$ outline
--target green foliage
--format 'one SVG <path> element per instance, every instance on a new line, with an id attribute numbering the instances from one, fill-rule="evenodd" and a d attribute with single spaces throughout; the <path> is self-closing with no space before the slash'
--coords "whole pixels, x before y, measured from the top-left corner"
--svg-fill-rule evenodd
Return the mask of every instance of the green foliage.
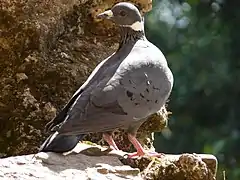
<path id="1" fill-rule="evenodd" d="M 237 112 L 240 110 L 240 53 L 239 49 L 240 45 L 240 26 L 237 26 L 236 22 L 240 22 L 240 12 L 237 6 L 237 0 L 233 0 L 224 2 L 220 1 L 208 1 L 190 0 L 183 2 L 162 0 L 154 1 L 153 10 L 146 17 L 146 32 L 148 39 L 160 48 L 166 56 L 175 78 L 175 82 L 168 109 L 174 113 L 169 122 L 169 127 L 172 132 L 170 137 L 166 138 L 160 134 L 156 134 L 156 146 L 158 151 L 170 153 L 195 152 L 198 153 L 210 153 L 216 155 L 219 161 L 219 179 L 222 179 L 222 170 L 226 171 L 226 175 L 227 179 L 240 179 L 240 155 L 239 151 L 240 145 L 240 113 Z"/>

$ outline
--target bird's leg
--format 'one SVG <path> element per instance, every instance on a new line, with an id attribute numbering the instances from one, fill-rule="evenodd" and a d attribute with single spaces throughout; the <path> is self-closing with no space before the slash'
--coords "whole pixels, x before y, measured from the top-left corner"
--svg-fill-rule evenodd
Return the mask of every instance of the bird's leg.
<path id="1" fill-rule="evenodd" d="M 114 149 L 115 150 L 119 150 L 114 140 L 113 139 L 111 134 L 107 133 L 103 133 L 103 139 L 109 144 L 110 148 Z"/>
<path id="2" fill-rule="evenodd" d="M 130 158 L 138 157 L 140 156 L 144 156 L 145 154 L 152 157 L 161 157 L 162 155 L 162 153 L 152 152 L 146 152 L 143 148 L 142 146 L 136 138 L 135 135 L 128 134 L 128 138 L 129 140 L 133 145 L 137 151 L 137 152 L 132 153 L 127 156 Z"/>
<path id="3" fill-rule="evenodd" d="M 137 151 L 138 152 L 132 153 L 128 156 L 131 158 L 135 156 L 143 156 L 145 154 L 144 150 L 142 146 L 139 142 L 134 135 L 128 134 L 128 138 L 131 143 L 132 143 L 134 147 Z"/>

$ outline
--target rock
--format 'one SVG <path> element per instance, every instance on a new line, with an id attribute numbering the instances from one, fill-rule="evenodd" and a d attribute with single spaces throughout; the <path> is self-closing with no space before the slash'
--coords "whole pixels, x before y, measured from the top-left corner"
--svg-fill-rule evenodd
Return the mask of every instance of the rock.
<path id="1" fill-rule="evenodd" d="M 124 152 L 109 151 L 109 149 L 98 145 L 94 145 L 79 143 L 73 151 L 63 155 L 54 153 L 44 153 L 42 152 L 35 155 L 31 155 L 11 157 L 0 160 L 0 178 L 3 179 L 60 179 L 82 179 L 80 180 L 89 179 L 93 180 L 102 179 L 106 179 L 119 180 L 124 179 L 141 180 L 139 179 L 164 180 L 215 180 L 216 173 L 217 161 L 215 157 L 211 155 L 183 154 L 181 155 L 163 155 L 160 159 L 144 157 L 137 159 L 128 159 L 124 158 Z M 132 166 L 125 165 L 126 162 Z"/>
<path id="2" fill-rule="evenodd" d="M 127 164 L 129 164 L 133 167 L 139 167 L 142 172 L 142 176 L 144 179 L 169 180 L 173 180 L 171 179 L 178 180 L 216 180 L 217 166 L 217 159 L 213 155 L 203 154 L 183 154 L 179 155 L 164 155 L 158 159 L 154 159 L 142 158 L 137 161 L 131 161 L 127 160 Z"/>
<path id="3" fill-rule="evenodd" d="M 44 126 L 65 104 L 77 89 L 86 79 L 95 65 L 116 50 L 118 35 L 117 28 L 108 22 L 101 22 L 95 18 L 97 13 L 111 7 L 117 0 L 111 0 L 106 1 L 100 0 L 54 0 L 50 1 L 20 0 L 2 0 L 0 11 L 0 30 L 1 34 L 0 41 L 0 87 L 1 91 L 0 96 L 0 119 L 1 123 L 0 130 L 0 157 L 27 154 L 37 152 L 38 148 L 41 143 L 48 135 L 43 133 Z M 131 0 L 138 5 L 142 12 L 148 12 L 151 8 L 151 0 Z M 94 140 L 95 136 L 89 136 L 88 140 Z"/>
<path id="4" fill-rule="evenodd" d="M 20 156 L 12 157 L 1 160 L 0 165 L 1 168 L 0 173 L 0 178 L 13 179 L 60 179 L 82 179 L 80 180 L 89 179 L 119 179 L 117 180 L 126 179 L 141 179 L 140 177 L 139 170 L 135 168 L 131 168 L 130 166 L 123 166 L 121 162 L 115 157 L 108 156 L 94 157 L 88 156 L 81 154 L 70 156 L 65 157 L 54 153 L 48 153 L 51 158 L 50 162 L 48 161 L 44 162 L 44 160 L 32 159 L 32 155 Z M 44 155 L 48 156 L 47 154 L 43 153 Z"/>

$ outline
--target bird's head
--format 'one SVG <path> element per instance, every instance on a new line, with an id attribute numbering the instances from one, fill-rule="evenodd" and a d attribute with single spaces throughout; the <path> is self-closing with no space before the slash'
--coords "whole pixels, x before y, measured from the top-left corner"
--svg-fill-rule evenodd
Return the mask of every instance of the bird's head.
<path id="1" fill-rule="evenodd" d="M 134 30 L 135 31 L 142 31 L 143 29 L 143 20 L 139 11 L 137 8 L 137 7 L 130 3 L 124 2 L 120 2 L 113 6 L 111 9 L 104 12 L 98 15 L 97 17 L 103 19 L 108 19 L 112 21 L 120 26 L 124 27 L 128 27 Z"/>

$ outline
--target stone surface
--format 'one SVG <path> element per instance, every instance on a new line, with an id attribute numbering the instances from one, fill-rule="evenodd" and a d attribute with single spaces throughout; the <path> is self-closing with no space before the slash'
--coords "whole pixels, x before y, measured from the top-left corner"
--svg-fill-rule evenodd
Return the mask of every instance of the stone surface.
<path id="1" fill-rule="evenodd" d="M 117 28 L 109 22 L 100 21 L 95 18 L 96 14 L 103 11 L 119 1 L 113 0 L 54 0 L 50 1 L 22 0 L 1 0 L 0 7 L 0 112 L 0 157 L 15 155 L 27 154 L 36 152 L 41 143 L 47 136 L 43 130 L 46 123 L 52 119 L 55 115 L 65 104 L 77 89 L 86 79 L 96 64 L 114 52 L 117 48 L 118 34 Z M 151 10 L 151 0 L 132 0 L 141 10 L 142 13 Z M 143 142 L 148 141 L 147 147 L 151 146 L 151 133 L 146 134 L 143 133 Z M 88 140 L 94 140 L 95 136 L 89 136 Z M 164 118 L 158 116 L 161 121 Z M 121 139 L 119 135 L 117 135 L 117 139 Z M 121 146 L 127 146 L 124 142 Z M 160 121 L 159 120 L 155 120 L 156 124 Z M 145 137 L 149 137 L 146 141 Z"/>
<path id="2" fill-rule="evenodd" d="M 43 157 L 32 158 L 32 155 L 20 156 L 7 158 L 0 161 L 0 179 L 9 179 L 7 180 L 16 179 L 18 180 L 23 179 L 45 179 L 56 179 L 60 180 L 67 179 L 79 179 L 84 180 L 90 179 L 94 180 L 103 179 L 115 179 L 119 180 L 124 179 L 141 179 L 138 169 L 125 166 L 119 161 L 117 157 L 107 156 L 100 156 L 98 157 L 88 156 L 81 154 L 69 156 L 62 156 L 57 154 L 51 153 L 47 154 L 43 153 L 38 155 Z M 43 160 L 39 159 L 42 158 Z"/>
<path id="3" fill-rule="evenodd" d="M 34 156 L 32 155 L 11 157 L 0 160 L 0 179 L 46 179 L 75 179 L 88 180 L 108 179 L 116 180 L 127 179 L 138 180 L 142 179 L 161 180 L 215 180 L 217 161 L 215 157 L 211 155 L 197 154 L 168 155 L 164 155 L 160 158 L 154 158 L 144 157 L 136 159 L 126 159 L 124 155 L 127 153 L 120 151 L 110 151 L 108 148 L 93 144 L 79 143 L 74 150 L 63 155 L 54 153 L 39 153 Z"/>

